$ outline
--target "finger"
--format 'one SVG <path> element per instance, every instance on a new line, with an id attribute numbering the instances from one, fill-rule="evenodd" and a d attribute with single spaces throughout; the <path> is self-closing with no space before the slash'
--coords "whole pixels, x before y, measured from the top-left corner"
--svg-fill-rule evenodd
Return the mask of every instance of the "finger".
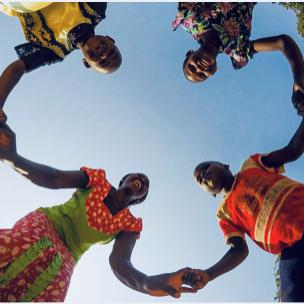
<path id="1" fill-rule="evenodd" d="M 195 286 L 200 279 L 200 277 L 197 273 L 193 272 L 190 272 L 186 274 L 183 278 L 183 283 L 187 285 L 189 285 L 193 287 Z"/>
<path id="2" fill-rule="evenodd" d="M 169 285 L 163 285 L 161 288 L 161 290 L 165 292 L 169 295 L 175 298 L 179 298 L 180 296 L 180 295 L 177 290 Z"/>
<path id="3" fill-rule="evenodd" d="M 178 292 L 181 293 L 196 293 L 198 289 L 196 288 L 182 287 L 178 289 Z"/>
<path id="4" fill-rule="evenodd" d="M 294 105 L 295 108 L 299 108 L 298 107 L 303 105 L 304 103 L 304 95 L 301 91 L 297 91 L 293 94 L 292 99 L 292 101 Z"/>
<path id="5" fill-rule="evenodd" d="M 182 281 L 185 278 L 186 279 L 188 275 L 191 271 L 192 269 L 188 267 L 184 267 L 186 268 L 183 268 L 175 272 L 175 274 L 181 278 Z"/>
<path id="6" fill-rule="evenodd" d="M 7 121 L 7 117 L 3 110 L 0 110 L 0 124 L 3 124 Z"/>

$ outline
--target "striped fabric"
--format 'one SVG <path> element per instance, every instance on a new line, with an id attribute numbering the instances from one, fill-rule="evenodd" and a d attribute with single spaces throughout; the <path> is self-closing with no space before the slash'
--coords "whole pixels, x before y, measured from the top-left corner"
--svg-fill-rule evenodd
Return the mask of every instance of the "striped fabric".
<path id="1" fill-rule="evenodd" d="M 218 209 L 217 215 L 219 222 L 221 228 L 227 241 L 234 236 L 238 236 L 243 238 L 247 234 L 262 248 L 267 251 L 276 254 L 280 253 L 285 247 L 290 246 L 302 238 L 304 226 L 304 185 L 290 179 L 282 175 L 284 168 L 269 168 L 263 165 L 261 158 L 263 155 L 259 154 L 255 154 L 245 161 L 240 171 L 237 175 L 232 189 L 225 198 Z"/>

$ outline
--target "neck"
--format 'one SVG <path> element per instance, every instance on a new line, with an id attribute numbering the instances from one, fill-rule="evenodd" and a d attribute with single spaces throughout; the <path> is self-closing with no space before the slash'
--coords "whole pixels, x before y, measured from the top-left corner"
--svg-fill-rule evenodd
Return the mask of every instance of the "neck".
<path id="1" fill-rule="evenodd" d="M 208 53 L 212 54 L 215 58 L 218 55 L 219 49 L 221 45 L 221 41 L 216 31 L 211 29 L 204 32 L 200 37 L 199 42 L 203 45 L 204 49 L 208 49 Z"/>
<path id="2" fill-rule="evenodd" d="M 110 192 L 106 198 L 105 197 L 104 203 L 113 216 L 115 215 L 128 206 L 129 198 L 128 200 L 128 195 L 126 195 L 125 190 L 124 192 L 122 188 L 118 189 L 111 188 Z"/>
<path id="3" fill-rule="evenodd" d="M 231 173 L 227 176 L 226 181 L 226 187 L 225 185 L 224 190 L 227 194 L 230 190 L 231 191 L 233 185 L 235 180 L 235 175 L 234 177 Z"/>

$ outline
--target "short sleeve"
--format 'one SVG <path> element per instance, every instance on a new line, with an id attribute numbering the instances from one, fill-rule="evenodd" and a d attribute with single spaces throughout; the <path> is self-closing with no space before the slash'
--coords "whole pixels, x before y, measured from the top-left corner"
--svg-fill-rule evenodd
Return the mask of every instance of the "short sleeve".
<path id="1" fill-rule="evenodd" d="M 229 239 L 232 237 L 240 237 L 243 239 L 245 239 L 245 234 L 243 230 L 233 223 L 229 217 L 224 211 L 223 207 L 222 207 L 218 209 L 217 214 L 219 225 L 224 235 L 227 244 L 229 244 Z"/>
<path id="2" fill-rule="evenodd" d="M 140 234 L 143 228 L 142 219 L 140 218 L 136 218 L 132 216 L 133 220 L 125 227 L 124 227 L 123 231 L 128 232 L 133 232 L 137 233 L 137 238 L 141 237 L 140 236 Z"/>
<path id="3" fill-rule="evenodd" d="M 252 42 L 248 40 L 248 46 L 244 47 L 245 49 L 239 52 L 236 50 L 232 50 L 229 55 L 232 63 L 233 68 L 237 70 L 243 68 L 253 57 L 256 52 L 253 47 L 253 46 Z"/>
<path id="4" fill-rule="evenodd" d="M 89 179 L 87 186 L 88 187 L 96 186 L 104 184 L 106 180 L 106 177 L 105 170 L 101 169 L 92 169 L 85 167 L 81 167 L 81 169 L 80 170 L 86 173 Z"/>
<path id="5" fill-rule="evenodd" d="M 87 3 L 94 11 L 100 15 L 102 19 L 106 18 L 105 11 L 106 13 L 107 6 L 107 2 L 87 2 Z"/>
<path id="6" fill-rule="evenodd" d="M 263 156 L 267 156 L 269 154 L 258 154 L 258 153 L 251 156 L 250 157 L 248 161 L 248 165 L 254 167 L 260 168 L 266 171 L 273 173 L 277 173 L 281 174 L 285 172 L 285 170 L 284 166 L 276 167 L 268 167 L 264 165 L 261 159 Z"/>
<path id="7" fill-rule="evenodd" d="M 63 58 L 60 57 L 50 50 L 37 44 L 30 42 L 31 43 L 26 43 L 15 47 L 15 50 L 20 60 L 21 59 L 24 63 L 26 68 L 26 72 L 30 72 L 40 67 L 53 64 L 57 62 L 63 61 Z"/>

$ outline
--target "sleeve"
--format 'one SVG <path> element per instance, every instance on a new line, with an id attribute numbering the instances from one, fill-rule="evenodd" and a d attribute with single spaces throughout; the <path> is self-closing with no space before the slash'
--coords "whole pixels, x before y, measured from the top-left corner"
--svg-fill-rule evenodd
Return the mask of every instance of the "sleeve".
<path id="1" fill-rule="evenodd" d="M 102 18 L 103 20 L 106 16 L 105 14 L 107 7 L 107 2 L 87 2 L 87 3 L 95 12 L 99 14 Z"/>
<path id="2" fill-rule="evenodd" d="M 219 224 L 220 227 L 223 233 L 227 244 L 229 244 L 229 239 L 232 237 L 240 237 L 243 239 L 245 239 L 245 234 L 243 230 L 232 222 L 231 220 L 224 211 L 223 208 L 219 208 L 221 209 L 218 209 L 217 216 Z"/>
<path id="3" fill-rule="evenodd" d="M 15 50 L 20 60 L 21 59 L 24 63 L 26 68 L 26 72 L 30 72 L 38 68 L 46 65 L 50 65 L 60 61 L 63 61 L 63 59 L 50 50 L 39 45 L 31 42 L 30 43 L 26 43 L 15 47 Z"/>
<path id="4" fill-rule="evenodd" d="M 232 63 L 234 69 L 239 69 L 244 67 L 253 57 L 256 52 L 253 47 L 253 43 L 250 41 L 252 18 L 254 3 L 237 3 L 235 9 L 237 15 L 238 25 L 240 31 L 238 37 L 234 39 L 234 43 L 233 50 L 230 55 Z"/>
<path id="5" fill-rule="evenodd" d="M 233 68 L 237 70 L 243 68 L 253 57 L 256 53 L 256 52 L 253 47 L 253 43 L 252 42 L 248 40 L 248 45 L 244 51 L 238 52 L 236 50 L 232 50 L 229 56 L 231 60 Z"/>
<path id="6" fill-rule="evenodd" d="M 140 218 L 136 218 L 133 216 L 132 215 L 132 219 L 128 224 L 128 225 L 124 227 L 123 231 L 128 232 L 133 232 L 137 233 L 137 240 L 140 236 L 140 234 L 143 228 L 142 219 Z"/>
<path id="7" fill-rule="evenodd" d="M 81 169 L 80 170 L 86 173 L 89 179 L 87 186 L 88 187 L 96 186 L 104 184 L 105 180 L 106 182 L 106 177 L 105 170 L 101 169 L 91 169 L 87 167 L 81 167 Z"/>
<path id="8" fill-rule="evenodd" d="M 263 156 L 267 156 L 269 154 L 258 154 L 258 153 L 254 155 L 253 154 L 250 158 L 257 164 L 257 166 L 269 172 L 281 174 L 285 172 L 285 169 L 283 165 L 279 167 L 268 167 L 264 165 L 261 159 Z"/>

